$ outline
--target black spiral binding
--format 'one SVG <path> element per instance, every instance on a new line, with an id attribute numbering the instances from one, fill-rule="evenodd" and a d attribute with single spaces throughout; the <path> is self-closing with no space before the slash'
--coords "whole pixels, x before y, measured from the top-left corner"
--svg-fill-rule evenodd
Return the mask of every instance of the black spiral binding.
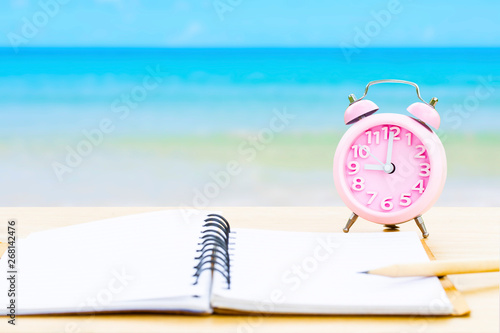
<path id="1" fill-rule="evenodd" d="M 195 286 L 198 282 L 199 278 L 203 272 L 208 270 L 219 273 L 226 279 L 228 290 L 230 287 L 231 280 L 230 273 L 230 253 L 229 255 L 230 235 L 231 232 L 229 222 L 223 217 L 217 214 L 209 214 L 203 226 L 202 235 L 200 238 L 201 242 L 197 244 L 201 247 L 196 251 L 201 253 L 194 259 L 198 260 L 198 264 L 194 266 L 195 270 Z"/>

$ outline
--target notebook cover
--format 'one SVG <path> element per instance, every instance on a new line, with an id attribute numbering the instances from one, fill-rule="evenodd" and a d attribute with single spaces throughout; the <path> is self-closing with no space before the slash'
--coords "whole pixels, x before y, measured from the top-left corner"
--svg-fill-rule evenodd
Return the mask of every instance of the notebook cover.
<path id="1" fill-rule="evenodd" d="M 439 278 L 439 279 L 450 301 L 453 305 L 453 312 L 449 315 L 454 316 L 462 316 L 470 314 L 470 309 L 467 304 L 463 296 L 455 287 L 451 281 L 447 276 Z M 245 311 L 230 310 L 222 309 L 214 309 L 214 312 L 218 314 L 236 315 L 247 314 L 252 314 Z M 420 240 L 430 260 L 437 260 L 433 254 L 430 249 L 427 245 L 424 239 Z M 0 258 L 8 247 L 7 243 L 0 243 Z M 260 315 L 261 313 L 256 312 L 255 315 Z M 287 315 L 281 313 L 278 315 Z M 309 314 L 306 315 L 310 316 Z"/>

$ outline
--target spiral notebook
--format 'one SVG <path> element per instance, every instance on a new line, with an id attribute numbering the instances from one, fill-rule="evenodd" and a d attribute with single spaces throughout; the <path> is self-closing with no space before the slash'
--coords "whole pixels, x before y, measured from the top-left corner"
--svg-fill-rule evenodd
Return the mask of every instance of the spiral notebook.
<path id="1" fill-rule="evenodd" d="M 79 313 L 90 312 L 150 312 L 208 314 L 215 312 L 226 313 L 312 314 L 451 315 L 457 312 L 438 278 L 389 278 L 358 273 L 374 268 L 396 263 L 429 260 L 416 233 L 322 233 L 277 231 L 233 228 L 222 214 L 189 210 L 166 210 L 103 220 L 34 233 L 18 242 L 18 271 L 17 314 Z M 4 312 L 9 301 L 7 297 L 8 281 L 0 278 L 0 303 Z M 0 258 L 0 272 L 7 273 L 7 255 Z"/>

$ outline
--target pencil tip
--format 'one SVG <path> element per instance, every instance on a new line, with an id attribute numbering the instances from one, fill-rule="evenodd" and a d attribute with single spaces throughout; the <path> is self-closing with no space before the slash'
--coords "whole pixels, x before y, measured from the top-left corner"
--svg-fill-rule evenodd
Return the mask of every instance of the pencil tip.
<path id="1" fill-rule="evenodd" d="M 368 271 L 363 271 L 358 273 L 364 274 L 368 274 L 370 272 Z"/>

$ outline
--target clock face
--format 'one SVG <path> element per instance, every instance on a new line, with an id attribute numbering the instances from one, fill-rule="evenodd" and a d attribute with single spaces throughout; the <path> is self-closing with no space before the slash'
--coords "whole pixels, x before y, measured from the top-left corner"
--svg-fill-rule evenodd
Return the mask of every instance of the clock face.
<path id="1" fill-rule="evenodd" d="M 354 198 L 360 204 L 371 210 L 382 213 L 397 212 L 408 208 L 416 203 L 425 191 L 432 171 L 428 153 L 426 147 L 416 135 L 404 127 L 390 124 L 385 124 L 372 127 L 362 132 L 351 144 L 344 163 L 344 176 L 347 184 Z"/>

